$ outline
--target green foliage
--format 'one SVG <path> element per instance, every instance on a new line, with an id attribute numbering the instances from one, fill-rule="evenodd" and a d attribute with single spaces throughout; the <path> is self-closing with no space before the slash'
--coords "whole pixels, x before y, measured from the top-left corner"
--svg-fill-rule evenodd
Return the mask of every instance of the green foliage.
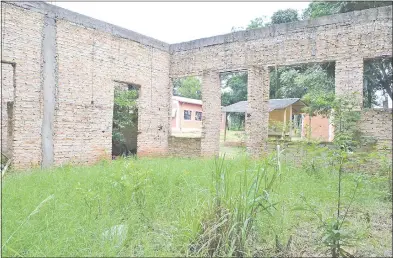
<path id="1" fill-rule="evenodd" d="M 380 180 L 385 183 L 385 186 L 388 190 L 386 196 L 386 200 L 392 201 L 393 194 L 392 187 L 393 189 L 392 180 L 392 173 L 393 167 L 392 154 L 391 145 L 390 147 L 379 149 L 374 149 L 368 152 L 365 159 L 361 164 L 366 164 L 366 162 L 370 163 L 370 160 L 373 164 L 373 166 L 377 175 L 380 176 Z"/>
<path id="2" fill-rule="evenodd" d="M 198 77 L 191 76 L 178 79 L 174 81 L 173 95 L 183 97 L 200 100 L 202 99 L 201 90 L 201 83 Z"/>
<path id="3" fill-rule="evenodd" d="M 318 114 L 326 116 L 330 115 L 335 94 L 334 91 L 335 84 L 334 83 L 334 78 L 332 70 L 334 71 L 334 66 L 328 62 L 327 64 L 305 65 L 294 67 L 288 67 L 272 68 L 270 75 L 270 98 L 301 98 L 307 106 L 304 110 L 306 112 L 312 116 Z"/>
<path id="4" fill-rule="evenodd" d="M 115 128 L 124 128 L 125 126 L 129 126 L 135 124 L 137 120 L 137 103 L 136 101 L 138 97 L 138 90 L 127 90 L 115 89 L 114 96 L 114 110 L 113 123 Z"/>
<path id="5" fill-rule="evenodd" d="M 361 116 L 359 108 L 356 104 L 356 100 L 359 100 L 357 94 L 353 94 L 349 96 L 341 96 L 336 98 L 333 104 L 333 123 L 335 130 L 334 143 L 341 148 L 347 151 L 351 151 L 360 146 L 362 142 L 362 134 L 358 125 L 358 121 L 360 120 Z"/>
<path id="6" fill-rule="evenodd" d="M 309 5 L 303 12 L 303 19 L 317 18 L 318 17 L 329 15 L 354 11 L 385 6 L 392 5 L 392 1 L 336 1 L 326 2 L 313 1 Z"/>
<path id="7" fill-rule="evenodd" d="M 382 106 L 382 103 L 378 102 L 376 98 L 376 92 L 381 91 L 392 99 L 393 98 L 392 91 L 393 83 L 392 79 L 393 75 L 392 68 L 392 58 L 380 58 L 368 60 L 364 61 L 364 77 L 365 77 L 363 93 L 363 106 L 370 109 L 374 105 L 378 106 Z"/>
<path id="8" fill-rule="evenodd" d="M 227 106 L 236 103 L 240 101 L 247 101 L 247 90 L 248 76 L 246 72 L 235 72 L 233 73 L 228 73 L 222 74 L 221 81 L 222 79 L 221 96 L 221 106 Z M 245 113 L 227 113 L 227 119 L 230 120 L 229 127 L 230 130 L 243 130 L 245 121 Z"/>
<path id="9" fill-rule="evenodd" d="M 342 204 L 340 215 L 341 228 L 337 231 L 337 225 L 330 219 L 337 206 L 337 169 L 333 169 L 329 162 L 335 157 L 325 156 L 326 150 L 311 145 L 305 160 L 314 159 L 315 177 L 298 165 L 299 157 L 293 163 L 282 156 L 281 163 L 273 155 L 269 159 L 255 160 L 239 154 L 233 159 L 224 160 L 177 158 L 130 158 L 101 162 L 93 166 L 75 166 L 67 165 L 46 170 L 38 169 L 6 174 L 2 184 L 2 228 L 3 240 L 2 256 L 51 257 L 63 256 L 76 257 L 178 257 L 201 256 L 209 254 L 209 250 L 217 250 L 216 255 L 229 254 L 254 257 L 301 256 L 327 256 L 319 252 L 312 232 L 321 224 L 319 219 L 313 219 L 310 214 L 293 211 L 294 207 L 305 204 L 299 196 L 301 192 L 310 204 L 317 204 L 318 212 L 329 227 L 320 227 L 322 235 L 338 234 L 342 241 L 347 231 L 351 241 L 365 234 L 361 245 L 357 245 L 358 254 L 381 257 L 391 246 L 391 226 L 385 218 L 391 211 L 391 202 L 386 199 L 387 190 L 386 175 L 363 176 L 363 185 L 354 193 L 352 189 L 356 188 L 354 181 L 360 173 L 355 169 L 341 175 L 342 193 Z M 117 224 L 128 227 L 128 232 L 122 245 L 103 238 L 103 233 Z M 49 196 L 54 197 L 38 207 Z M 291 234 L 295 244 L 290 248 Z M 301 154 L 300 147 L 295 149 L 296 154 Z M 331 238 L 326 238 L 326 243 L 332 243 Z M 21 224 L 33 213 L 28 222 Z M 283 155 L 289 150 L 283 148 Z M 367 222 L 362 218 L 367 215 Z"/>
<path id="10" fill-rule="evenodd" d="M 273 13 L 273 14 L 271 18 L 271 22 L 265 22 L 267 18 L 265 17 L 267 16 L 258 17 L 251 20 L 250 21 L 246 28 L 247 30 L 251 29 L 255 29 L 269 26 L 272 24 L 276 24 L 292 22 L 300 20 L 299 19 L 297 10 L 291 9 L 290 8 L 283 10 L 279 10 Z M 234 31 L 234 28 L 232 28 L 232 31 Z"/>
<path id="11" fill-rule="evenodd" d="M 228 129 L 234 131 L 240 131 L 244 130 L 245 126 L 245 113 L 230 112 L 232 113 L 227 113 Z"/>
<path id="12" fill-rule="evenodd" d="M 119 88 L 115 88 L 114 95 L 114 99 L 112 137 L 112 141 L 116 146 L 125 145 L 126 141 L 121 129 L 128 127 L 133 127 L 137 126 L 138 118 L 138 110 L 137 106 L 138 90 L 134 89 L 124 90 Z M 117 147 L 112 146 L 113 149 Z"/>
<path id="13" fill-rule="evenodd" d="M 267 18 L 263 16 L 264 17 L 259 17 L 252 19 L 249 23 L 246 28 L 247 30 L 261 28 L 266 26 L 266 23 L 263 21 Z"/>
<path id="14" fill-rule="evenodd" d="M 335 214 L 324 219 L 318 207 L 309 203 L 306 198 L 302 194 L 301 198 L 305 206 L 296 207 L 295 210 L 304 210 L 313 213 L 318 218 L 322 235 L 321 243 L 330 249 L 332 257 L 340 257 L 340 255 L 346 257 L 352 255 L 343 248 L 354 246 L 357 239 L 356 232 L 349 230 L 348 213 L 355 199 L 357 193 L 361 184 L 361 177 L 358 177 L 355 181 L 355 186 L 352 190 L 349 198 L 349 202 L 346 207 L 344 213 L 342 212 L 343 206 L 343 188 L 342 184 L 343 178 L 342 176 L 345 163 L 348 161 L 348 151 L 340 149 L 325 150 L 324 153 L 326 154 L 325 159 L 331 159 L 334 164 L 338 163 L 337 198 L 337 204 Z M 315 172 L 317 168 L 314 163 L 314 160 L 311 160 L 311 167 Z M 334 165 L 329 167 L 334 169 Z"/>
<path id="15" fill-rule="evenodd" d="M 299 68 L 285 67 L 281 67 L 283 68 L 272 69 L 272 72 L 270 74 L 270 99 L 293 98 L 299 98 L 303 97 L 307 90 L 306 86 L 302 85 L 296 84 L 297 77 L 301 74 L 301 70 Z"/>
<path id="16" fill-rule="evenodd" d="M 381 106 L 382 103 L 377 103 L 375 92 L 380 89 L 392 99 L 392 57 L 389 58 L 379 58 L 365 61 L 364 66 L 364 75 L 365 79 L 364 83 L 363 102 L 364 107 L 370 108 L 374 105 Z M 309 4 L 308 8 L 303 11 L 303 19 L 311 19 L 323 16 L 365 9 L 392 5 L 392 1 L 338 1 L 324 2 L 314 1 Z"/>
<path id="17" fill-rule="evenodd" d="M 201 233 L 194 245 L 197 256 L 214 256 L 237 257 L 250 256 L 250 248 L 249 244 L 250 238 L 257 215 L 261 212 L 267 212 L 276 205 L 270 199 L 270 194 L 273 190 L 279 175 L 279 169 L 267 160 L 256 164 L 251 164 L 247 159 L 243 159 L 242 163 L 243 167 L 241 171 L 237 172 L 231 170 L 229 166 L 224 162 L 224 158 L 215 159 L 215 170 L 212 174 L 213 190 L 214 196 L 208 212 L 206 216 L 207 218 L 203 224 Z"/>
<path id="18" fill-rule="evenodd" d="M 221 89 L 221 106 L 227 106 L 236 103 L 240 101 L 247 101 L 247 89 L 248 77 L 247 73 L 243 72 L 239 72 L 237 73 L 231 73 L 223 74 L 221 78 L 223 82 Z"/>
<path id="19" fill-rule="evenodd" d="M 340 11 L 345 4 L 346 3 L 342 1 L 332 2 L 320 2 L 314 1 L 309 4 L 309 5 L 304 11 L 301 18 L 305 19 L 316 18 L 318 17 L 340 13 Z"/>
<path id="20" fill-rule="evenodd" d="M 297 10 L 288 8 L 288 9 L 283 10 L 279 10 L 273 13 L 272 17 L 271 18 L 271 23 L 274 24 L 288 23 L 291 22 L 299 21 L 298 15 L 298 11 Z"/>

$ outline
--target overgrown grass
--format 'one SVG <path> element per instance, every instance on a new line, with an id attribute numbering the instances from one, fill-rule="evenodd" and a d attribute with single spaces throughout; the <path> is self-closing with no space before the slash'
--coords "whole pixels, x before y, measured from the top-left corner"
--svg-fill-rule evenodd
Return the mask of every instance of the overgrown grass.
<path id="1" fill-rule="evenodd" d="M 337 172 L 328 167 L 318 166 L 316 173 L 305 171 L 302 167 L 283 164 L 279 172 L 273 162 L 251 160 L 244 156 L 224 161 L 225 169 L 217 169 L 218 160 L 198 159 L 163 158 L 126 159 L 102 163 L 89 167 L 68 166 L 49 170 L 8 173 L 4 179 L 2 192 L 3 256 L 191 256 L 206 255 L 269 256 L 285 253 L 289 255 L 326 256 L 329 251 L 321 246 L 317 220 L 312 214 L 294 210 L 296 206 L 304 205 L 301 196 L 305 196 L 309 202 L 317 206 L 324 216 L 330 216 L 335 213 L 337 192 Z M 386 198 L 386 181 L 378 180 L 380 176 L 363 174 L 363 185 L 358 191 L 350 212 L 349 221 L 361 240 L 354 253 L 378 256 L 391 255 L 391 204 Z M 198 252 L 212 227 L 214 232 L 226 237 L 227 243 L 222 252 L 210 252 L 208 248 Z M 342 189 L 343 199 L 349 198 L 359 172 L 343 174 Z M 227 231 L 217 231 L 216 223 L 217 207 L 221 207 L 220 212 L 227 212 L 232 223 Z M 125 240 L 111 239 L 104 234 L 117 225 L 123 225 Z M 258 197 L 264 198 L 263 208 L 252 210 L 259 205 Z M 276 176 L 271 188 L 264 184 Z M 248 235 L 239 237 L 246 226 Z M 260 182 L 260 187 L 255 187 L 256 177 Z M 262 181 L 260 176 L 268 177 Z M 50 196 L 54 197 L 43 202 Z"/>

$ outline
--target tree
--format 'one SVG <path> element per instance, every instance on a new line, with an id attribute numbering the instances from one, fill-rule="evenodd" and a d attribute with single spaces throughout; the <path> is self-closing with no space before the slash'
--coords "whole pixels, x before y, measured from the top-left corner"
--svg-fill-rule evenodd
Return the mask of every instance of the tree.
<path id="1" fill-rule="evenodd" d="M 342 1 L 322 2 L 312 1 L 309 5 L 304 11 L 302 15 L 302 19 L 310 19 L 333 14 L 342 13 L 365 9 L 385 6 L 392 5 L 392 1 Z"/>
<path id="2" fill-rule="evenodd" d="M 231 32 L 233 32 L 245 30 L 243 27 L 237 27 L 233 26 L 231 30 Z"/>
<path id="3" fill-rule="evenodd" d="M 246 29 L 248 30 L 253 29 L 265 27 L 266 25 L 264 21 L 265 18 L 266 20 L 266 17 L 264 16 L 260 17 L 255 18 L 248 23 L 250 24 L 248 24 Z"/>
<path id="4" fill-rule="evenodd" d="M 236 73 L 228 73 L 223 75 L 222 78 L 223 84 L 221 88 L 221 106 L 227 106 L 236 103 L 240 101 L 247 101 L 247 91 L 248 77 L 247 73 L 243 72 L 238 72 Z M 227 116 L 230 117 L 231 123 L 231 129 L 239 130 L 243 129 L 245 120 L 245 113 L 228 113 Z"/>
<path id="5" fill-rule="evenodd" d="M 271 71 L 270 76 L 270 98 L 301 98 L 307 105 L 304 111 L 308 113 L 311 117 L 317 114 L 328 116 L 332 107 L 332 102 L 334 99 L 334 75 L 331 71 L 335 67 L 330 63 L 325 64 L 303 65 L 288 67 L 280 67 Z"/>
<path id="6" fill-rule="evenodd" d="M 124 90 L 116 88 L 114 94 L 114 104 L 113 127 L 119 129 L 129 126 L 134 125 L 137 121 L 138 116 L 137 113 L 137 106 L 138 90 Z"/>
<path id="7" fill-rule="evenodd" d="M 392 78 L 393 75 L 392 70 L 392 58 L 379 58 L 365 61 L 364 65 L 364 69 L 365 85 L 363 94 L 364 100 L 364 107 L 370 108 L 374 105 L 380 106 L 380 104 L 376 98 L 377 91 L 381 91 L 383 95 L 387 94 L 393 100 L 392 91 L 392 85 L 393 87 Z"/>
<path id="8" fill-rule="evenodd" d="M 175 96 L 179 96 L 188 98 L 201 100 L 202 99 L 201 92 L 201 83 L 200 81 L 197 77 L 193 76 L 188 76 L 190 77 L 181 78 L 177 80 L 174 81 L 173 95 Z"/>
<path id="9" fill-rule="evenodd" d="M 274 24 L 288 23 L 291 22 L 299 21 L 298 12 L 297 10 L 288 8 L 288 9 L 283 10 L 279 10 L 273 13 L 272 17 L 271 18 L 271 23 Z"/>
<path id="10" fill-rule="evenodd" d="M 114 109 L 113 116 L 112 139 L 112 154 L 119 155 L 123 154 L 128 155 L 128 150 L 126 146 L 126 140 L 123 134 L 122 130 L 127 127 L 136 127 L 138 119 L 138 111 L 137 106 L 138 90 L 136 89 L 124 90 L 119 88 L 115 88 L 114 95 Z"/>
<path id="11" fill-rule="evenodd" d="M 341 6 L 344 2 L 311 2 L 307 8 L 303 11 L 302 18 L 304 19 L 308 19 L 315 18 L 323 16 L 335 14 L 340 12 Z"/>
<path id="12" fill-rule="evenodd" d="M 374 104 L 380 106 L 377 100 L 377 92 L 381 92 L 388 95 L 392 100 L 392 58 L 377 58 L 379 59 L 369 60 L 364 63 L 364 73 L 363 106 L 371 108 Z M 392 1 L 339 1 L 335 2 L 311 2 L 303 13 L 303 19 L 311 19 L 323 16 L 328 15 L 372 8 L 392 5 Z"/>
<path id="13" fill-rule="evenodd" d="M 222 94 L 221 95 L 221 104 L 224 106 L 230 105 L 240 101 L 244 101 L 247 100 L 247 73 L 242 72 L 240 73 L 230 73 L 223 75 L 222 80 L 223 78 L 224 84 L 221 90 Z"/>
<path id="14" fill-rule="evenodd" d="M 271 23 L 265 22 L 266 18 L 266 16 L 258 17 L 251 20 L 247 26 L 247 30 L 252 29 L 260 28 L 264 27 L 269 26 L 272 24 L 277 24 L 291 22 L 298 21 L 299 19 L 297 10 L 288 8 L 290 9 L 280 10 L 274 12 L 271 18 Z M 232 31 L 236 30 L 232 27 Z"/>

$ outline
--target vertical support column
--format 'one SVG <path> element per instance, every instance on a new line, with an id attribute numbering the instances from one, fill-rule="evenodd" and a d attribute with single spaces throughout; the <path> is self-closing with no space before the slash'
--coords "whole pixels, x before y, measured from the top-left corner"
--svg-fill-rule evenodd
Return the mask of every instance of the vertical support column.
<path id="1" fill-rule="evenodd" d="M 226 141 L 227 127 L 227 112 L 225 112 L 224 127 L 224 143 Z"/>
<path id="2" fill-rule="evenodd" d="M 336 96 L 343 96 L 347 97 L 354 98 L 360 109 L 363 105 L 363 57 L 348 57 L 348 58 L 337 60 L 335 66 L 335 90 Z"/>
<path id="3" fill-rule="evenodd" d="M 214 71 L 204 71 L 202 81 L 202 100 L 203 104 L 202 127 L 201 152 L 201 156 L 211 156 L 219 154 L 220 126 L 221 122 L 221 105 L 220 78 L 219 73 Z"/>
<path id="4" fill-rule="evenodd" d="M 253 66 L 248 69 L 248 102 L 246 120 L 247 150 L 250 155 L 257 158 L 267 153 L 268 125 L 269 117 L 268 109 L 269 93 L 269 74 L 268 67 L 259 67 Z"/>
<path id="5" fill-rule="evenodd" d="M 293 107 L 292 104 L 289 108 L 288 106 L 289 110 L 289 136 L 292 141 L 293 136 L 294 122 L 292 118 L 293 114 L 293 110 L 292 112 Z"/>
<path id="6" fill-rule="evenodd" d="M 285 108 L 284 111 L 283 118 L 283 122 L 282 135 L 282 139 L 284 139 L 286 135 L 286 128 L 287 118 L 286 120 L 287 116 L 287 108 Z"/>
<path id="7" fill-rule="evenodd" d="M 56 77 L 57 68 L 56 55 L 56 28 L 55 19 L 45 15 L 43 31 L 42 56 L 42 74 L 43 82 L 42 80 L 43 102 L 43 109 L 42 132 L 42 167 L 48 167 L 53 165 L 54 159 L 53 129 L 55 110 L 55 99 L 57 82 Z"/>

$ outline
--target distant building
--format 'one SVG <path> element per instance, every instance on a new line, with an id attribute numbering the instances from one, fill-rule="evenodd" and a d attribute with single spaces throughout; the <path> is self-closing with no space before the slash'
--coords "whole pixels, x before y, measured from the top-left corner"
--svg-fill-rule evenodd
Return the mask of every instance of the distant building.
<path id="1" fill-rule="evenodd" d="M 289 98 L 285 99 L 269 99 L 269 129 L 268 133 L 269 137 L 285 137 L 293 139 L 299 139 L 306 138 L 309 132 L 310 119 L 306 113 L 302 112 L 302 108 L 306 106 L 299 98 Z M 171 125 L 173 133 L 193 133 L 200 134 L 202 130 L 202 117 L 203 115 L 202 100 L 191 99 L 177 96 L 172 96 L 172 114 Z M 328 118 L 320 116 L 311 117 L 311 136 L 310 138 L 323 141 L 332 141 L 334 136 L 333 131 L 333 127 Z M 226 113 L 236 112 L 241 113 L 247 111 L 247 101 L 241 101 L 222 108 L 222 112 L 220 129 L 224 131 L 226 120 L 225 122 Z"/>
<path id="2" fill-rule="evenodd" d="M 177 96 L 172 96 L 172 118 L 171 122 L 172 132 L 201 132 L 202 128 L 202 118 L 203 114 L 202 107 L 202 100 L 191 99 Z"/>
<path id="3" fill-rule="evenodd" d="M 284 99 L 270 99 L 268 104 L 269 118 L 269 124 L 268 137 L 288 137 L 292 139 L 300 138 L 299 139 L 307 137 L 309 130 L 310 120 L 308 116 L 302 112 L 302 108 L 306 106 L 299 98 L 288 98 Z M 320 116 L 315 116 L 311 118 L 311 136 L 310 138 L 323 141 L 332 141 L 333 137 L 333 127 L 328 118 Z M 226 121 L 225 118 L 227 113 L 235 112 L 240 113 L 245 113 L 247 110 L 247 101 L 241 101 L 222 108 L 221 130 L 224 130 Z"/>

